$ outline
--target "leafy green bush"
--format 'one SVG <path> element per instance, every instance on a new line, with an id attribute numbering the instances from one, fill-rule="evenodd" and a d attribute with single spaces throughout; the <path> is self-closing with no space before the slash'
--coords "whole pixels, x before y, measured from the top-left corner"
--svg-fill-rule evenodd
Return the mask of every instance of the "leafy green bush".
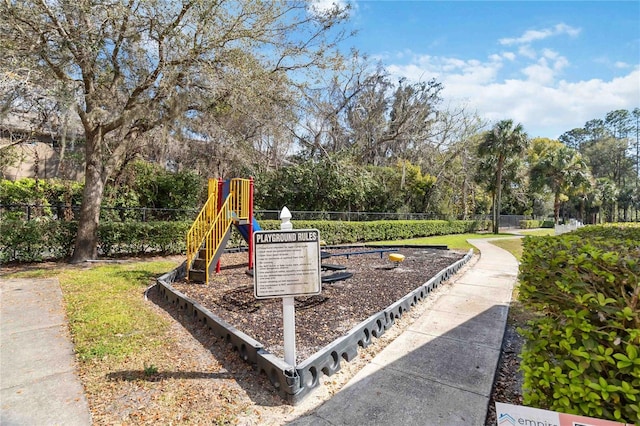
<path id="1" fill-rule="evenodd" d="M 11 181 L 3 179 L 0 182 L 0 204 L 5 205 L 30 204 L 38 207 L 28 210 L 12 210 L 4 216 L 7 219 L 22 219 L 44 217 L 51 217 L 51 210 L 49 207 L 49 203 L 45 196 L 45 191 L 46 181 L 31 179 L 22 179 L 18 181 Z"/>
<path id="2" fill-rule="evenodd" d="M 520 272 L 520 300 L 526 308 L 542 313 L 522 331 L 527 341 L 522 354 L 522 367 L 524 374 L 524 404 L 564 412 L 633 423 L 640 422 L 640 300 L 640 239 L 628 239 L 629 230 L 595 228 L 556 237 L 525 237 Z M 622 232 L 624 239 L 617 238 Z"/>
<path id="3" fill-rule="evenodd" d="M 436 186 L 437 178 L 423 171 L 420 166 L 412 164 L 407 161 L 398 161 L 395 165 L 386 167 L 372 166 L 363 167 L 347 155 L 343 153 L 330 157 L 325 157 L 312 161 L 306 161 L 262 173 L 256 179 L 256 192 L 254 202 L 258 209 L 265 209 L 275 206 L 295 206 L 295 210 L 308 211 L 401 212 L 431 213 L 439 217 L 455 216 L 451 206 L 446 206 L 438 200 Z"/>
<path id="4" fill-rule="evenodd" d="M 192 219 L 194 210 L 203 202 L 202 198 L 206 196 L 207 186 L 203 179 L 192 171 L 170 172 L 154 164 L 138 161 L 132 163 L 120 173 L 115 181 L 110 181 L 105 190 L 100 219 L 106 221 L 143 220 L 144 208 L 152 209 L 154 214 L 153 220 L 179 221 Z M 80 205 L 82 198 L 83 184 L 75 181 L 52 179 L 39 179 L 26 178 L 14 181 L 0 179 L 0 205 L 30 205 L 30 208 L 12 209 L 2 212 L 3 219 L 32 219 L 40 217 L 73 220 L 72 208 Z"/>
<path id="5" fill-rule="evenodd" d="M 36 221 L 24 222 L 20 220 L 13 220 L 11 219 L 0 222 L 0 261 L 5 262 L 19 259 L 22 261 L 41 261 L 43 248 L 41 243 L 42 237 L 41 229 Z"/>
<path id="6" fill-rule="evenodd" d="M 293 221 L 294 228 L 300 229 L 311 228 L 318 229 L 323 240 L 329 245 L 390 240 L 394 240 L 415 238 L 438 235 L 458 234 L 490 229 L 490 221 L 460 221 L 428 220 L 424 221 L 416 220 L 355 222 L 331 221 Z M 272 220 L 268 221 L 260 221 L 261 227 L 265 229 L 279 229 L 281 221 Z"/>
<path id="7" fill-rule="evenodd" d="M 294 228 L 314 228 L 319 230 L 323 239 L 329 244 L 354 243 L 358 242 L 402 239 L 438 235 L 455 234 L 489 229 L 490 221 L 386 221 L 364 222 L 316 221 L 294 221 Z M 0 260 L 18 262 L 39 261 L 45 259 L 63 259 L 71 256 L 78 222 L 47 220 L 30 221 L 6 220 L 0 224 Z M 99 253 L 104 256 L 148 253 L 171 254 L 185 253 L 185 237 L 192 224 L 186 221 L 163 222 L 104 221 L 99 224 L 98 237 Z M 263 230 L 280 230 L 280 220 L 264 220 L 259 222 Z M 228 246 L 238 247 L 246 244 L 238 232 L 234 232 Z"/>
<path id="8" fill-rule="evenodd" d="M 157 221 L 155 222 L 103 222 L 99 228 L 99 249 L 103 255 L 108 256 L 123 254 L 140 254 L 149 253 L 172 254 L 185 253 L 185 236 L 191 225 L 191 222 L 171 222 Z"/>
<path id="9" fill-rule="evenodd" d="M 521 220 L 519 224 L 521 230 L 522 229 L 526 229 L 545 228 L 553 228 L 554 224 L 553 220 Z"/>
<path id="10" fill-rule="evenodd" d="M 40 261 L 47 259 L 59 259 L 68 257 L 71 253 L 77 227 L 76 223 L 45 219 L 40 219 L 28 221 L 9 219 L 0 222 L 0 261 L 4 262 L 17 261 L 25 262 Z"/>
<path id="11" fill-rule="evenodd" d="M 51 217 L 56 215 L 60 218 L 64 218 L 64 207 L 74 205 L 80 203 L 83 185 L 74 181 L 67 181 L 56 179 L 39 179 L 26 178 L 14 181 L 4 179 L 0 180 L 0 204 L 5 205 L 16 205 L 25 204 L 40 207 L 35 207 L 30 211 L 31 218 L 46 217 Z M 6 219 L 27 219 L 27 210 L 17 210 L 10 214 L 2 216 Z"/>
<path id="12" fill-rule="evenodd" d="M 640 241 L 640 223 L 608 223 L 610 224 L 594 225 L 590 225 L 579 228 L 571 233 L 585 238 L 597 238 L 616 239 L 629 242 L 631 245 L 635 240 L 636 244 Z"/>
<path id="13" fill-rule="evenodd" d="M 532 229 L 539 228 L 542 222 L 543 221 L 537 220 L 520 220 L 519 225 L 520 229 Z"/>
<path id="14" fill-rule="evenodd" d="M 63 221 L 42 219 L 29 221 L 15 220 L 3 220 L 0 224 L 0 262 L 30 262 L 51 259 L 64 259 L 71 256 L 77 230 L 77 221 Z M 171 254 L 185 253 L 185 236 L 191 224 L 190 222 L 102 222 L 99 227 L 99 252 L 105 256 L 148 253 Z"/>
<path id="15" fill-rule="evenodd" d="M 155 209 L 153 220 L 179 221 L 193 218 L 193 213 L 189 211 L 205 201 L 207 189 L 206 181 L 193 171 L 188 170 L 176 172 L 171 172 L 158 165 L 143 161 L 133 161 L 106 188 L 103 204 L 111 208 L 101 211 L 101 217 L 106 220 L 143 220 L 140 212 L 141 208 Z"/>

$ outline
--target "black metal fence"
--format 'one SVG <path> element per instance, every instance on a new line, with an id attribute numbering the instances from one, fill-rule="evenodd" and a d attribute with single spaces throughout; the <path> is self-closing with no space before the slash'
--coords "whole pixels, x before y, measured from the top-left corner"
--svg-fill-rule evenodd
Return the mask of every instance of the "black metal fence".
<path id="1" fill-rule="evenodd" d="M 292 211 L 293 220 L 365 221 L 386 220 L 435 220 L 464 219 L 460 217 L 452 218 L 429 213 L 357 212 L 323 211 Z M 200 210 L 192 209 L 173 209 L 149 207 L 124 207 L 102 206 L 101 211 L 101 219 L 119 221 L 161 221 L 194 220 Z M 44 217 L 56 220 L 75 220 L 79 219 L 80 205 L 69 206 L 61 203 L 57 205 L 18 204 L 4 205 L 0 204 L 0 219 L 18 219 L 27 221 Z M 521 220 L 532 218 L 522 215 L 500 215 L 500 228 L 519 228 Z M 254 214 L 257 220 L 279 220 L 280 210 L 256 210 Z M 476 215 L 465 219 L 473 220 L 491 220 L 491 215 Z"/>
<path id="2" fill-rule="evenodd" d="M 118 221 L 163 221 L 190 220 L 196 217 L 198 210 L 192 209 L 176 209 L 145 207 L 121 207 L 101 206 L 101 218 Z M 52 205 L 18 204 L 4 205 L 0 204 L 0 218 L 8 218 L 25 220 L 27 221 L 44 217 L 56 220 L 78 220 L 80 213 L 80 205 L 69 206 L 64 204 Z"/>
<path id="3" fill-rule="evenodd" d="M 387 220 L 434 220 L 441 219 L 446 220 L 447 218 L 433 214 L 427 213 L 398 213 L 376 212 L 351 212 L 329 211 L 290 211 L 294 220 L 320 220 L 343 221 L 364 221 Z M 257 219 L 270 219 L 275 220 L 279 219 L 280 210 L 256 210 L 254 213 Z"/>

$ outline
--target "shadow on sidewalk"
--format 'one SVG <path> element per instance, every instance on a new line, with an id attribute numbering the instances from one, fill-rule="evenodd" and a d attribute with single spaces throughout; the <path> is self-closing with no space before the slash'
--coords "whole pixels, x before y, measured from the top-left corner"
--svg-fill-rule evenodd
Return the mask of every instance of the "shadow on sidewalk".
<path id="1" fill-rule="evenodd" d="M 347 386 L 311 413 L 293 421 L 288 425 L 342 425 L 347 426 L 403 424 L 438 425 L 448 426 L 463 425 L 484 425 L 490 396 L 500 352 L 508 310 L 505 305 L 495 305 L 456 325 L 438 324 L 435 330 L 424 321 L 418 327 L 414 324 L 381 352 L 351 380 Z M 442 335 L 437 335 L 438 331 L 449 328 Z"/>

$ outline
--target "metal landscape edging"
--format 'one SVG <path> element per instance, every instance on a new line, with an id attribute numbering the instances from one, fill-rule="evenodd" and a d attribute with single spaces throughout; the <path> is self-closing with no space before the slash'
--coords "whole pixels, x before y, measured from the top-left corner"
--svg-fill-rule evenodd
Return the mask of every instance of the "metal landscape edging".
<path id="1" fill-rule="evenodd" d="M 207 326 L 210 331 L 232 346 L 243 360 L 255 366 L 258 374 L 265 373 L 271 383 L 287 404 L 295 405 L 301 401 L 314 389 L 319 386 L 321 374 L 330 376 L 340 370 L 341 359 L 350 363 L 358 354 L 358 347 L 365 348 L 371 344 L 373 337 L 378 338 L 394 325 L 395 321 L 426 297 L 442 283 L 454 276 L 473 256 L 473 248 L 464 257 L 439 272 L 426 282 L 384 310 L 373 315 L 353 328 L 345 335 L 335 340 L 318 351 L 296 366 L 291 365 L 267 351 L 261 343 L 239 330 L 175 288 L 170 284 L 185 277 L 185 263 L 158 278 L 157 283 L 160 294 L 165 300 L 185 311 L 187 315 Z"/>

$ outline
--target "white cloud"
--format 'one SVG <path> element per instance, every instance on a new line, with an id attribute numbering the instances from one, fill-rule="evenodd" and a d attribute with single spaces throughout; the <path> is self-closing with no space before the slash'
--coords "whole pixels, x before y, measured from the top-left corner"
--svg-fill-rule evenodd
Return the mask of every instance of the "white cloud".
<path id="1" fill-rule="evenodd" d="M 521 123 L 532 137 L 540 136 L 556 138 L 566 131 L 582 126 L 589 120 L 602 117 L 608 112 L 615 109 L 634 109 L 640 100 L 640 67 L 637 66 L 624 76 L 607 81 L 596 79 L 571 82 L 558 78 L 558 73 L 569 65 L 568 59 L 551 49 L 543 49 L 539 59 L 519 69 L 524 78 L 501 80 L 499 73 L 504 64 L 499 55 L 491 55 L 485 61 L 418 55 L 414 55 L 411 63 L 403 65 L 396 64 L 386 67 L 391 74 L 407 78 L 411 81 L 425 81 L 434 77 L 444 85 L 443 96 L 447 103 L 463 103 L 486 119 L 492 121 L 508 118 Z"/>
<path id="2" fill-rule="evenodd" d="M 632 109 L 637 106 L 640 96 L 640 89 L 638 85 L 640 78 L 640 68 L 637 68 L 625 76 L 606 81 L 596 79 L 574 82 L 561 81 L 556 84 L 549 84 L 545 79 L 551 71 L 539 65 L 535 69 L 531 68 L 530 73 L 536 77 L 525 80 L 509 80 L 483 87 L 472 88 L 474 95 L 455 93 L 457 90 L 449 90 L 445 82 L 445 91 L 462 99 L 470 99 L 480 115 L 492 120 L 510 118 L 522 123 L 531 136 L 540 136 L 556 138 L 566 131 L 582 126 L 589 120 L 603 117 L 608 112 L 615 109 Z"/>
<path id="3" fill-rule="evenodd" d="M 553 67 L 555 71 L 560 71 L 565 68 L 569 65 L 569 61 L 564 57 L 561 56 L 556 59 L 554 63 Z"/>
<path id="4" fill-rule="evenodd" d="M 512 45 L 514 49 L 491 54 L 481 60 L 417 54 L 405 50 L 403 61 L 387 66 L 388 71 L 393 75 L 406 78 L 410 81 L 424 81 L 434 78 L 444 85 L 442 95 L 446 104 L 463 104 L 486 120 L 494 121 L 506 118 L 522 123 L 529 135 L 556 138 L 566 131 L 582 126 L 591 119 L 604 117 L 607 112 L 617 109 L 632 109 L 638 106 L 640 99 L 640 65 L 623 62 L 606 62 L 610 69 L 615 69 L 617 77 L 613 77 L 609 80 L 597 79 L 569 80 L 567 72 L 571 64 L 569 59 L 557 50 L 544 45 L 533 48 L 531 43 L 555 36 L 567 36 L 574 37 L 580 34 L 580 29 L 564 24 L 559 24 L 545 29 L 528 31 L 519 37 L 500 39 L 501 45 Z"/>
<path id="5" fill-rule="evenodd" d="M 538 56 L 535 50 L 528 45 L 524 45 L 519 47 L 518 52 L 521 55 L 527 58 L 534 59 Z"/>
<path id="6" fill-rule="evenodd" d="M 329 12 L 333 10 L 336 6 L 340 9 L 346 9 L 349 5 L 353 11 L 357 7 L 357 3 L 346 0 L 312 0 L 309 4 L 309 9 L 317 14 L 321 14 Z"/>
<path id="7" fill-rule="evenodd" d="M 423 81 L 432 78 L 436 78 L 442 81 L 446 77 L 451 84 L 471 84 L 475 85 L 488 84 L 494 82 L 497 76 L 499 70 L 502 66 L 502 62 L 497 60 L 492 60 L 486 63 L 474 59 L 468 60 L 464 60 L 456 58 L 436 57 L 428 55 L 414 55 L 410 64 L 404 65 L 393 64 L 386 67 L 391 74 L 405 77 L 413 81 Z"/>
<path id="8" fill-rule="evenodd" d="M 527 77 L 528 81 L 542 85 L 551 84 L 554 82 L 554 72 L 552 68 L 550 68 L 546 60 L 542 57 L 537 63 L 524 68 L 522 71 Z"/>
<path id="9" fill-rule="evenodd" d="M 550 28 L 546 28 L 541 30 L 527 30 L 522 36 L 514 38 L 503 38 L 499 40 L 499 43 L 503 45 L 510 45 L 529 44 L 532 42 L 541 40 L 558 35 L 567 35 L 574 37 L 578 35 L 581 30 L 562 23 L 560 23 Z"/>

